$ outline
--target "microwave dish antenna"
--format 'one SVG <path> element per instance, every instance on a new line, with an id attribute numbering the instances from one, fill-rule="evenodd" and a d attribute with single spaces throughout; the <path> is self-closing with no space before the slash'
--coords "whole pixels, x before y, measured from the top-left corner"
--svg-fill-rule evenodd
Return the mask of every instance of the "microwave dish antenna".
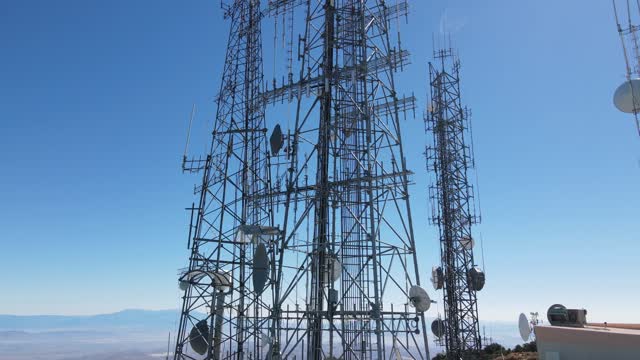
<path id="1" fill-rule="evenodd" d="M 525 314 L 521 313 L 519 317 L 518 326 L 520 335 L 523 341 L 527 342 L 532 332 L 529 320 Z"/>

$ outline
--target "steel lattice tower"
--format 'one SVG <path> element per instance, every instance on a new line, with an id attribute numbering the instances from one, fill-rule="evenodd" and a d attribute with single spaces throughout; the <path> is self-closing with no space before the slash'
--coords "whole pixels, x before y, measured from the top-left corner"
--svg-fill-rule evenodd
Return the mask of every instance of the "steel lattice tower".
<path id="1" fill-rule="evenodd" d="M 216 99 L 217 109 L 210 150 L 205 160 L 184 160 L 183 169 L 189 172 L 203 172 L 202 183 L 196 190 L 199 197 L 198 205 L 192 208 L 192 224 L 189 232 L 190 250 L 189 267 L 180 273 L 181 286 L 185 289 L 174 359 L 200 359 L 198 354 L 187 349 L 190 339 L 199 342 L 207 359 L 244 358 L 246 353 L 259 353 L 261 333 L 267 329 L 272 290 L 269 286 L 262 292 L 254 288 L 252 281 L 253 265 L 257 242 L 265 244 L 269 255 L 276 253 L 276 243 L 264 236 L 256 241 L 247 241 L 247 237 L 238 235 L 239 229 L 249 226 L 273 230 L 273 209 L 267 197 L 259 198 L 270 193 L 270 172 L 267 135 L 264 120 L 264 105 L 260 97 L 263 80 L 260 3 L 256 0 L 242 0 L 223 4 L 225 16 L 230 22 L 230 32 L 220 91 Z"/>
<path id="2" fill-rule="evenodd" d="M 441 256 L 441 267 L 434 270 L 434 287 L 443 289 L 444 315 L 443 337 L 448 359 L 460 359 L 473 358 L 473 351 L 481 349 L 481 339 L 478 318 L 476 291 L 481 290 L 484 285 L 484 274 L 474 261 L 471 227 L 480 221 L 475 215 L 474 192 L 468 174 L 474 166 L 473 151 L 469 143 L 471 139 L 469 119 L 469 112 L 462 106 L 460 94 L 459 60 L 450 49 L 436 51 L 434 55 L 436 63 L 429 63 L 430 85 L 430 104 L 425 117 L 426 130 L 432 137 L 432 145 L 427 146 L 427 166 L 434 176 L 434 180 L 428 191 L 432 203 L 431 222 L 439 227 Z"/>
<path id="3" fill-rule="evenodd" d="M 418 288 L 420 284 L 408 188 L 411 172 L 407 169 L 400 127 L 402 116 L 415 110 L 415 98 L 397 93 L 394 75 L 408 63 L 408 52 L 390 39 L 400 39 L 394 21 L 407 14 L 407 0 L 388 5 L 384 0 L 269 0 L 261 10 L 258 0 L 235 0 L 225 9 L 231 28 L 211 152 L 205 161 L 186 162 L 188 170 L 203 170 L 204 175 L 194 228 L 190 266 L 180 277 L 186 290 L 175 359 L 383 359 L 396 358 L 429 359 L 424 311 L 428 308 Z M 274 68 L 286 63 L 285 74 L 274 73 L 273 80 L 263 83 L 261 29 L 268 20 L 274 23 L 274 46 L 263 49 L 273 53 Z M 268 277 L 264 291 L 255 287 L 257 273 Z M 203 342 L 207 353 L 199 355 L 189 349 Z M 283 52 L 275 41 L 282 38 Z"/>

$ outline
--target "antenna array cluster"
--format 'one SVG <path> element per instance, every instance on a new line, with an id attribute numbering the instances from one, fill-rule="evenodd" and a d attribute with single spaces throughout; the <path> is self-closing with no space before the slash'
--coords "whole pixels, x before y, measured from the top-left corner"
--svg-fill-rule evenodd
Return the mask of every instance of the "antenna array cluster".
<path id="1" fill-rule="evenodd" d="M 407 168 L 399 119 L 415 109 L 415 97 L 402 95 L 396 88 L 396 75 L 408 63 L 409 53 L 400 46 L 397 24 L 408 13 L 408 1 L 314 0 L 230 0 L 222 3 L 230 30 L 210 150 L 204 159 L 190 160 L 185 156 L 184 170 L 202 174 L 189 232 L 190 266 L 181 273 L 180 285 L 184 292 L 181 318 L 176 341 L 174 359 L 377 359 L 430 359 L 424 314 L 432 302 L 421 286 L 408 190 L 411 173 Z M 263 46 L 262 29 L 273 31 L 274 46 Z M 264 76 L 263 59 L 273 57 L 273 76 Z"/>

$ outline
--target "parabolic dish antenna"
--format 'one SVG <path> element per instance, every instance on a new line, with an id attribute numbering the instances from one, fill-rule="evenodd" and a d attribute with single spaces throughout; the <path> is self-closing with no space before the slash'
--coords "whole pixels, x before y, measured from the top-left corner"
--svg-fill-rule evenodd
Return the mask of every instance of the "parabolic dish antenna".
<path id="1" fill-rule="evenodd" d="M 281 128 L 279 124 L 277 124 L 274 129 L 270 138 L 271 155 L 276 156 L 282 147 L 284 141 L 283 140 L 283 134 Z"/>
<path id="2" fill-rule="evenodd" d="M 614 94 L 613 101 L 616 108 L 623 112 L 628 113 L 640 112 L 640 79 L 631 79 L 626 81 L 617 88 Z"/>
<path id="3" fill-rule="evenodd" d="M 434 335 L 438 338 L 440 338 L 444 336 L 446 328 L 446 322 L 441 319 L 437 319 L 433 321 L 431 325 L 431 329 Z"/>
<path id="4" fill-rule="evenodd" d="M 518 324 L 519 328 L 519 332 L 522 339 L 525 343 L 529 339 L 531 332 L 530 324 L 528 319 L 524 313 L 520 313 Z"/>
<path id="5" fill-rule="evenodd" d="M 254 255 L 253 264 L 253 278 L 252 276 L 254 292 L 258 295 L 260 295 L 264 289 L 268 278 L 269 272 L 269 267 L 270 263 L 265 244 L 259 244 L 256 248 Z"/>
<path id="6" fill-rule="evenodd" d="M 189 338 L 189 342 L 193 350 L 198 354 L 203 355 L 207 352 L 208 344 L 207 339 L 210 339 L 209 328 L 206 320 L 201 320 L 193 327 L 190 333 Z"/>
<path id="7" fill-rule="evenodd" d="M 431 300 L 426 291 L 422 288 L 414 284 L 409 290 L 409 297 L 410 303 L 414 306 L 417 311 L 421 313 L 426 311 L 430 308 Z"/>

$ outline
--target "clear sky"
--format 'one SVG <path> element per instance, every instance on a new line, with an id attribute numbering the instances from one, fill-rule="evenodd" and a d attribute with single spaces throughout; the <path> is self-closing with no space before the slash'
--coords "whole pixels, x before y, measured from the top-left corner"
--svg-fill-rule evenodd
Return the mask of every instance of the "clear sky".
<path id="1" fill-rule="evenodd" d="M 62 1 L 4 0 L 0 12 L 0 251 L 0 314 L 92 314 L 132 308 L 178 308 L 177 269 L 186 265 L 187 212 L 196 177 L 181 174 L 180 165 L 189 113 L 194 102 L 200 110 L 195 129 L 203 133 L 214 109 L 211 100 L 218 90 L 227 33 L 217 0 L 168 1 L 160 0 Z M 420 110 L 416 119 L 404 122 L 409 165 L 416 173 L 411 195 L 416 225 L 427 223 L 427 180 L 422 153 L 426 139 L 421 118 L 427 89 L 426 66 L 436 37 L 444 30 L 451 32 L 462 59 L 463 101 L 472 109 L 483 222 L 474 232 L 483 239 L 488 284 L 479 296 L 480 317 L 515 321 L 519 312 L 544 311 L 553 303 L 588 308 L 591 321 L 640 321 L 637 305 L 640 292 L 637 270 L 640 254 L 637 215 L 640 203 L 640 141 L 630 117 L 617 112 L 610 101 L 613 91 L 624 79 L 624 65 L 609 1 L 434 1 L 412 0 L 409 23 L 402 27 L 403 46 L 412 52 L 412 64 L 401 78 L 400 91 L 418 95 Z M 417 231 L 423 279 L 439 258 L 435 229 L 425 226 Z"/>

